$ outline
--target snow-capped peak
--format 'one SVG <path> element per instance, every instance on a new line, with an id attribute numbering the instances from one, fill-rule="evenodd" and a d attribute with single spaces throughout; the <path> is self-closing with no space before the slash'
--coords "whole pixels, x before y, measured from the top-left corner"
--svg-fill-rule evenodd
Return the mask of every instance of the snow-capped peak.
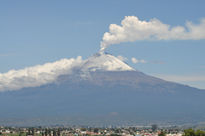
<path id="1" fill-rule="evenodd" d="M 97 53 L 85 60 L 84 63 L 81 68 L 83 68 L 80 70 L 85 71 L 134 71 L 134 69 L 128 65 L 127 64 L 116 57 L 111 55 L 107 53 L 102 52 L 98 52 L 100 53 Z"/>
<path id="2" fill-rule="evenodd" d="M 63 75 L 75 75 L 75 73 L 78 77 L 78 72 L 80 72 L 80 76 L 83 77 L 88 76 L 89 72 L 92 71 L 133 71 L 134 69 L 129 66 L 125 63 L 119 59 L 109 54 L 108 54 L 101 52 L 92 56 L 85 60 L 82 60 L 82 57 L 80 56 L 75 59 L 76 58 L 67 59 L 63 59 L 55 62 L 43 64 L 44 65 L 37 65 L 32 67 L 28 67 L 23 69 L 17 70 L 11 70 L 6 73 L 0 73 L 0 93 L 1 91 L 12 90 L 16 90 L 21 89 L 27 87 L 35 87 L 55 82 L 58 78 L 59 77 Z"/>

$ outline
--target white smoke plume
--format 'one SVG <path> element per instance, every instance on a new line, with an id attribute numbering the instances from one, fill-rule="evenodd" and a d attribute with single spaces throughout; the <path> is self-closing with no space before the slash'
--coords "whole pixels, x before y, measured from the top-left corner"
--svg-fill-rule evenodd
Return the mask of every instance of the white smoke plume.
<path id="1" fill-rule="evenodd" d="M 178 26 L 170 27 L 170 25 L 162 23 L 160 20 L 154 18 L 149 21 L 143 21 L 138 19 L 138 17 L 132 16 L 126 16 L 121 22 L 121 26 L 116 24 L 111 24 L 109 27 L 109 32 L 105 32 L 101 42 L 101 47 L 100 51 L 102 52 L 109 46 L 113 44 L 118 44 L 122 42 L 133 42 L 139 40 L 196 40 L 205 39 L 205 19 L 201 19 L 199 24 L 194 24 L 190 21 L 186 22 L 185 26 Z"/>
<path id="2" fill-rule="evenodd" d="M 0 73 L 0 93 L 1 91 L 10 90 L 17 90 L 26 87 L 33 87 L 40 86 L 45 84 L 54 82 L 58 76 L 64 74 L 68 74 L 72 73 L 72 69 L 80 65 L 82 62 L 83 61 L 81 56 L 78 56 L 75 60 L 74 58 L 68 59 L 62 59 L 58 61 L 51 63 L 47 63 L 43 65 L 39 65 L 22 69 L 20 70 L 10 70 L 9 72 L 5 73 Z"/>

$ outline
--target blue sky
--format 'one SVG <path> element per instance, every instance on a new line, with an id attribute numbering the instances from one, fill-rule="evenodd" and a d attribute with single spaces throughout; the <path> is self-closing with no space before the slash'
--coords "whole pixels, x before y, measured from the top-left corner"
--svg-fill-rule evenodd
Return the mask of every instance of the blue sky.
<path id="1" fill-rule="evenodd" d="M 69 58 L 79 56 L 86 58 L 97 52 L 100 48 L 100 42 L 105 32 L 109 31 L 109 25 L 114 23 L 120 25 L 121 20 L 126 16 L 135 16 L 142 20 L 148 21 L 153 18 L 157 18 L 164 23 L 173 26 L 184 26 L 187 20 L 195 24 L 199 23 L 200 19 L 205 18 L 205 0 L 195 0 L 174 0 L 170 1 L 166 0 L 157 0 L 153 1 L 147 0 L 102 0 L 104 1 L 90 0 L 82 1 L 76 0 L 60 0 L 62 1 L 46 0 L 43 1 L 39 0 L 32 1 L 24 0 L 15 1 L 9 0 L 1 0 L 0 5 L 0 73 L 4 73 L 12 69 L 19 69 L 30 66 L 58 60 L 62 58 Z M 106 51 L 116 56 L 120 55 L 128 58 L 127 63 L 133 67 L 145 73 L 172 80 L 193 86 L 205 89 L 205 40 L 178 40 L 156 41 L 148 41 L 127 42 L 110 46 Z M 148 63 L 140 63 L 134 64 L 129 60 L 133 57 L 144 60 Z"/>

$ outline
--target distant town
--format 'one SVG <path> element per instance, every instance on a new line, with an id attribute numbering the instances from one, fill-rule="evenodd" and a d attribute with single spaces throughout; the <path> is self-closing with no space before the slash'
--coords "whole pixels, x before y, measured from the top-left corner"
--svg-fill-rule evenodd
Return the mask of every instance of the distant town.
<path id="1" fill-rule="evenodd" d="M 105 128 L 101 128 L 81 127 L 31 127 L 9 127 L 1 126 L 0 129 L 0 136 L 205 136 L 205 133 L 204 128 L 200 130 L 193 129 L 191 128 L 187 129 L 183 129 L 176 127 L 159 127 L 156 125 L 151 125 L 153 126 L 141 127 L 124 127 L 116 128 L 118 127 L 111 128 L 113 127 Z"/>

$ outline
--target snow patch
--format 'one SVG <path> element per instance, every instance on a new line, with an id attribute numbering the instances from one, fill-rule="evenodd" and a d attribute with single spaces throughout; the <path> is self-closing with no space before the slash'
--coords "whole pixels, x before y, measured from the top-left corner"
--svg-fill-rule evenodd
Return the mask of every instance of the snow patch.
<path id="1" fill-rule="evenodd" d="M 134 69 L 119 59 L 118 58 L 106 53 L 101 53 L 103 52 L 99 53 L 98 53 L 90 57 L 86 60 L 85 61 L 81 68 L 82 68 L 82 71 L 134 71 Z"/>
<path id="2" fill-rule="evenodd" d="M 80 56 L 75 59 L 74 58 L 68 59 L 63 59 L 55 62 L 49 63 L 47 63 L 43 65 L 39 65 L 18 70 L 11 70 L 6 73 L 0 73 L 0 93 L 1 91 L 12 90 L 18 90 L 27 87 L 36 87 L 55 82 L 58 78 L 59 76 L 64 75 L 70 76 L 72 74 L 76 74 L 75 69 L 76 71 L 76 69 L 80 71 L 82 77 L 88 75 L 87 73 L 95 71 L 131 71 L 135 70 L 116 57 L 112 56 L 112 55 L 101 52 L 94 55 L 83 61 L 81 56 Z"/>

